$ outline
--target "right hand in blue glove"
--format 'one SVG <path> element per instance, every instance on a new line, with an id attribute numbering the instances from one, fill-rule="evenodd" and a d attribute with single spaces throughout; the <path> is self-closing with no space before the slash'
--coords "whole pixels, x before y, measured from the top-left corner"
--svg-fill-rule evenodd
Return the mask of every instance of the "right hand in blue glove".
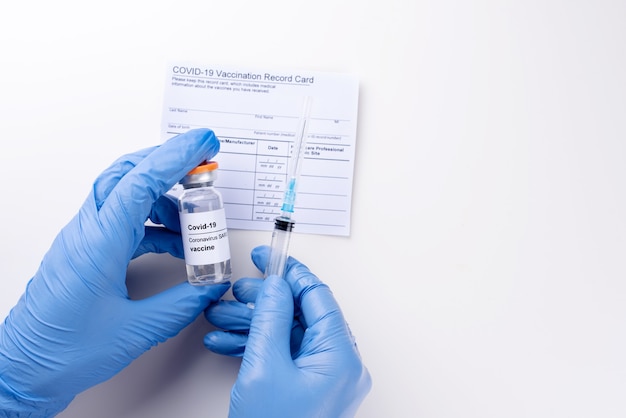
<path id="1" fill-rule="evenodd" d="M 237 295 L 240 302 L 226 301 L 208 308 L 207 319 L 227 330 L 209 333 L 204 343 L 208 348 L 219 353 L 238 355 L 246 345 L 239 374 L 231 393 L 229 418 L 244 417 L 352 417 L 371 388 L 371 377 L 363 364 L 355 342 L 339 306 L 327 285 L 323 283 L 304 265 L 290 257 L 284 280 L 273 275 L 265 279 L 244 279 Z M 252 257 L 257 267 L 263 272 L 269 253 L 269 248 L 262 246 L 253 250 Z M 249 333 L 244 332 L 249 317 Z M 296 311 L 300 318 L 294 322 Z M 250 304 L 254 299 L 254 309 Z"/>

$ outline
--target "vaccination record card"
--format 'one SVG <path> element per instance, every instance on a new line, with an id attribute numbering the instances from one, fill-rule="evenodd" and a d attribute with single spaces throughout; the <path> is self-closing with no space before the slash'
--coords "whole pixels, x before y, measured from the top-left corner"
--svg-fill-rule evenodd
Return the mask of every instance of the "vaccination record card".
<path id="1" fill-rule="evenodd" d="M 220 141 L 220 151 L 214 158 L 219 164 L 218 175 L 215 186 L 223 196 L 228 228 L 271 231 L 274 227 L 274 217 L 279 216 L 289 171 L 289 159 L 294 143 L 303 101 L 306 96 L 312 97 L 308 131 L 293 215 L 298 232 L 345 236 L 350 234 L 351 205 L 357 122 L 359 84 L 356 76 L 348 74 L 301 70 L 272 69 L 183 62 L 175 62 L 168 65 L 165 85 L 161 133 L 163 141 L 191 129 L 203 127 L 212 129 Z M 181 191 L 182 187 L 178 185 L 170 192 L 175 195 Z"/>

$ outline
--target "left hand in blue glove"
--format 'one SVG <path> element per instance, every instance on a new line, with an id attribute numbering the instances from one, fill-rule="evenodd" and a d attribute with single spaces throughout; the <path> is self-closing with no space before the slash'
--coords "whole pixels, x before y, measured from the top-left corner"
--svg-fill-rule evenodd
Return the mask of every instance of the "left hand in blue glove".
<path id="1" fill-rule="evenodd" d="M 219 151 L 219 143 L 211 130 L 197 129 L 178 136 L 161 145 L 122 157 L 100 175 L 95 182 L 91 193 L 78 213 L 57 236 L 24 294 L 0 328 L 0 417 L 52 416 L 64 409 L 78 393 L 110 378 L 147 350 L 177 334 L 190 323 L 210 304 L 216 301 L 227 291 L 229 284 L 197 287 L 184 282 L 154 296 L 141 300 L 130 300 L 125 283 L 126 272 L 130 259 L 148 252 L 168 252 L 177 257 L 183 257 L 177 206 L 165 193 L 192 168 Z M 147 218 L 166 227 L 145 227 Z"/>

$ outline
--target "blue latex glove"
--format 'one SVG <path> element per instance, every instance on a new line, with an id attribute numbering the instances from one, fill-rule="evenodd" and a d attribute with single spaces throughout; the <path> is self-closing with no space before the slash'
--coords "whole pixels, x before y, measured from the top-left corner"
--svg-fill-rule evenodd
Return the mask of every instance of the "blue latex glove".
<path id="1" fill-rule="evenodd" d="M 352 417 L 371 388 L 371 377 L 363 364 L 354 339 L 329 288 L 323 283 L 304 265 L 290 257 L 284 280 L 274 276 L 264 279 L 240 279 L 232 288 L 240 302 L 224 301 L 207 308 L 206 315 L 208 319 L 226 330 L 211 332 L 205 339 L 205 345 L 210 349 L 223 354 L 239 355 L 244 344 L 243 358 L 239 374 L 231 393 L 229 418 L 246 417 L 299 417 Z M 252 257 L 256 266 L 263 272 L 269 253 L 269 247 L 263 246 L 253 250 Z M 245 332 L 249 323 L 249 333 Z"/>
<path id="2" fill-rule="evenodd" d="M 177 257 L 183 256 L 177 207 L 174 201 L 164 194 L 194 166 L 218 153 L 219 143 L 211 130 L 197 129 L 176 137 L 161 145 L 122 157 L 97 178 L 90 194 L 79 212 L 59 233 L 21 298 L 0 328 L 0 417 L 36 417 L 51 416 L 62 410 L 80 392 L 110 378 L 147 350 L 177 334 L 190 323 L 211 303 L 218 300 L 230 285 L 196 287 L 185 282 L 144 300 L 130 300 L 125 283 L 127 267 L 131 259 L 147 252 L 168 252 Z M 166 227 L 145 227 L 147 218 Z"/>

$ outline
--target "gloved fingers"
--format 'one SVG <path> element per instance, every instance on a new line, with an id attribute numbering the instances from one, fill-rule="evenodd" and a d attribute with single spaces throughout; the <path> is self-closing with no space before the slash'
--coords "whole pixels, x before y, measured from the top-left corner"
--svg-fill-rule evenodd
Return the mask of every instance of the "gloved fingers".
<path id="1" fill-rule="evenodd" d="M 252 319 L 245 352 L 243 358 L 241 373 L 249 372 L 260 367 L 269 373 L 273 372 L 276 364 L 284 366 L 293 363 L 291 356 L 290 340 L 293 322 L 293 299 L 288 284 L 282 279 L 276 276 L 270 276 L 265 279 L 257 300 Z"/>
<path id="2" fill-rule="evenodd" d="M 133 302 L 135 310 L 134 320 L 135 328 L 152 346 L 176 335 L 196 318 L 208 305 L 217 301 L 226 293 L 230 286 L 229 282 L 216 285 L 202 286 L 194 286 L 186 282 L 168 289 L 151 297 Z"/>
<path id="3" fill-rule="evenodd" d="M 145 229 L 145 235 L 136 250 L 132 258 L 136 258 L 146 253 L 168 253 L 177 258 L 184 258 L 184 252 L 180 234 L 180 223 L 176 198 L 168 194 L 164 194 L 158 198 L 152 207 L 149 219 L 154 223 L 165 227 L 159 227 L 147 226 Z"/>
<path id="4" fill-rule="evenodd" d="M 168 229 L 180 233 L 180 224 L 177 199 L 169 194 L 161 195 L 152 206 L 149 218 L 153 223 L 165 226 Z"/>
<path id="5" fill-rule="evenodd" d="M 173 138 L 156 148 L 122 177 L 108 195 L 100 208 L 99 215 L 103 230 L 115 237 L 134 237 L 136 241 L 131 243 L 133 252 L 143 234 L 144 223 L 151 212 L 152 205 L 189 171 L 201 162 L 214 156 L 219 151 L 219 142 L 212 131 L 208 129 L 194 129 Z"/>
<path id="6" fill-rule="evenodd" d="M 132 257 L 133 259 L 147 253 L 168 253 L 175 257 L 182 259 L 184 256 L 184 252 L 180 234 L 159 226 L 147 226 L 145 229 L 145 234 L 134 254 Z"/>
<path id="7" fill-rule="evenodd" d="M 234 283 L 232 289 L 233 296 L 239 301 L 243 303 L 254 303 L 263 284 L 263 280 L 256 278 L 241 278 Z"/>
<path id="8" fill-rule="evenodd" d="M 216 353 L 233 357 L 239 357 L 243 356 L 248 338 L 248 332 L 213 331 L 204 336 L 204 344 L 206 348 Z M 304 335 L 304 330 L 297 321 L 294 321 L 291 334 L 290 343 L 290 351 L 293 358 L 300 348 Z"/>
<path id="9" fill-rule="evenodd" d="M 296 305 L 296 308 L 304 309 L 303 297 L 312 290 L 319 288 L 319 291 L 313 292 L 315 297 L 310 299 L 313 301 L 321 298 L 323 303 L 319 305 L 316 303 L 307 303 L 308 312 L 303 312 L 304 319 L 306 324 L 310 325 L 328 313 L 325 309 L 339 310 L 339 307 L 327 285 L 322 282 L 309 270 L 307 266 L 290 256 L 287 261 L 285 272 L 285 279 L 291 286 Z M 260 270 L 264 269 L 269 258 L 270 250 L 270 246 L 262 245 L 253 249 L 251 254 L 253 262 Z"/>
<path id="10" fill-rule="evenodd" d="M 247 335 L 249 331 L 251 321 L 254 311 L 255 306 L 250 302 L 246 304 L 234 301 L 221 301 L 211 305 L 205 310 L 205 316 L 207 320 L 215 326 L 224 330 L 222 333 L 228 334 L 233 333 L 237 335 Z M 205 339 L 205 345 L 210 349 L 221 354 L 231 355 L 235 352 L 239 353 L 239 349 L 234 349 L 231 345 L 235 343 L 242 345 L 241 350 L 243 354 L 243 346 L 247 340 L 229 335 L 224 336 L 217 331 L 210 336 L 210 341 Z M 290 341 L 291 353 L 296 353 L 300 348 L 304 337 L 305 329 L 298 316 L 293 321 Z M 223 344 L 226 348 L 220 348 Z"/>
<path id="11" fill-rule="evenodd" d="M 204 338 L 204 344 L 206 348 L 216 353 L 234 357 L 242 357 L 244 353 L 248 337 L 248 333 L 242 333 L 223 331 L 214 331 L 207 334 Z"/>
<path id="12" fill-rule="evenodd" d="M 93 194 L 97 209 L 99 209 L 110 193 L 121 179 L 140 162 L 156 149 L 158 146 L 153 146 L 120 157 L 115 161 L 96 178 L 93 189 Z"/>
<path id="13" fill-rule="evenodd" d="M 221 301 L 208 307 L 205 313 L 206 319 L 214 325 L 220 328 L 231 331 L 249 331 L 250 324 L 257 297 L 263 283 L 263 279 L 247 278 L 241 278 L 234 283 L 232 287 L 232 293 L 237 301 L 227 300 Z"/>
<path id="14" fill-rule="evenodd" d="M 208 307 L 205 312 L 205 316 L 208 321 L 219 328 L 230 331 L 243 331 L 247 332 L 249 329 L 254 310 L 254 304 L 250 303 L 246 304 L 230 300 L 223 300 Z"/>

